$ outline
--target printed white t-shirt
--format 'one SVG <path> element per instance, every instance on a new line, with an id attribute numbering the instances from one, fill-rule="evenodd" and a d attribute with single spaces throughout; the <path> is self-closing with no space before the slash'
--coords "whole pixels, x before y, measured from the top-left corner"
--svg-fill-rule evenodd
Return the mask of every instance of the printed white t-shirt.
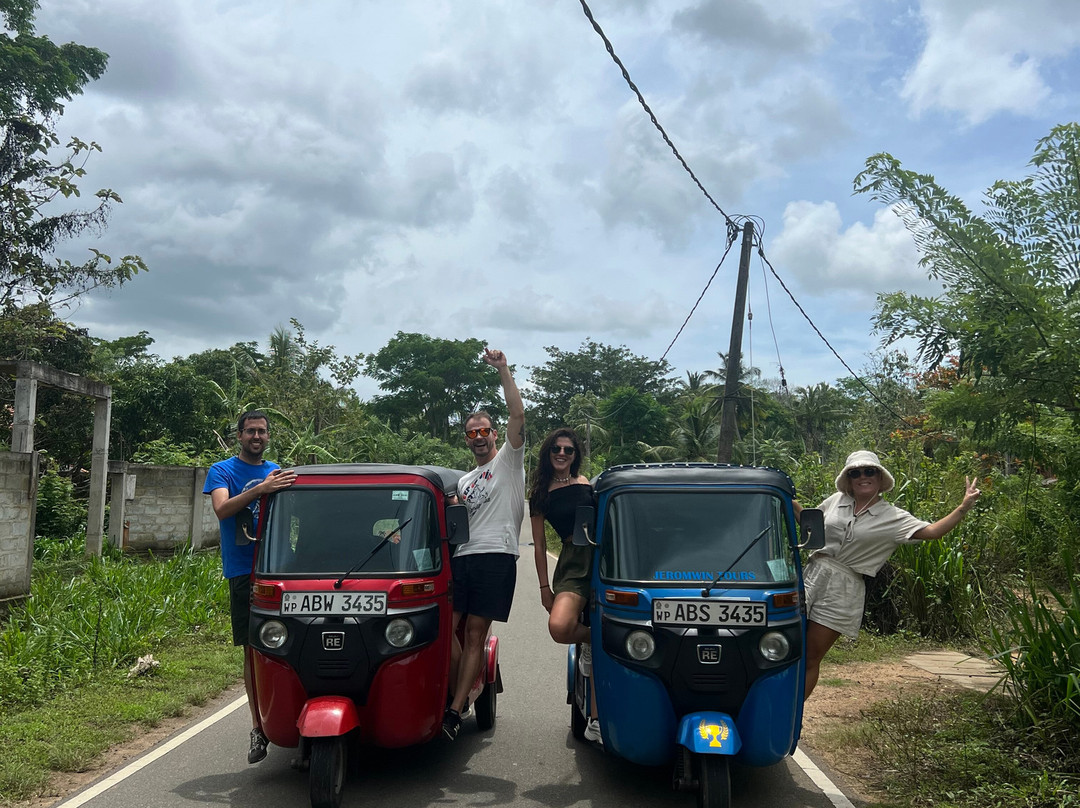
<path id="1" fill-rule="evenodd" d="M 456 556 L 497 552 L 519 556 L 518 542 L 525 509 L 525 481 L 524 466 L 525 444 L 516 449 L 505 441 L 492 461 L 465 474 L 458 480 L 458 493 L 461 502 L 468 507 L 470 541 L 457 547 Z"/>

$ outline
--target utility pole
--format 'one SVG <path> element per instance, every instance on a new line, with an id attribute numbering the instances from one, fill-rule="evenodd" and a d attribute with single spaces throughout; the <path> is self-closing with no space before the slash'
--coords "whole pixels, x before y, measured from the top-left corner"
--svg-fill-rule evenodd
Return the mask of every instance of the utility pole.
<path id="1" fill-rule="evenodd" d="M 720 434 L 718 444 L 717 462 L 730 464 L 736 428 L 736 406 L 739 390 L 739 381 L 741 374 L 741 347 L 751 251 L 754 233 L 753 221 L 748 220 L 744 223 L 730 341 L 727 357 L 726 377 L 722 409 Z"/>

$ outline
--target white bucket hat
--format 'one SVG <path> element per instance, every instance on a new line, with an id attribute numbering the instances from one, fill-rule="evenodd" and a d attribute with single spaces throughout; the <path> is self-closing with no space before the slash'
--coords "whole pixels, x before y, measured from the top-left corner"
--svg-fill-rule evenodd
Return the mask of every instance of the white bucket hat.
<path id="1" fill-rule="evenodd" d="M 836 490 L 851 495 L 852 489 L 847 475 L 850 470 L 856 468 L 871 467 L 879 469 L 882 481 L 881 493 L 890 491 L 895 486 L 895 480 L 889 471 L 883 467 L 876 453 L 866 450 L 860 450 L 851 453 L 847 458 L 845 465 L 835 480 Z"/>

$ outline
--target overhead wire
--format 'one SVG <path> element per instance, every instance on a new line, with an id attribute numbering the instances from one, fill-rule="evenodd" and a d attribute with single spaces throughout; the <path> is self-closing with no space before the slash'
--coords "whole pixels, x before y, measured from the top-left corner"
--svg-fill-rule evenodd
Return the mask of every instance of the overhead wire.
<path id="1" fill-rule="evenodd" d="M 737 220 L 728 214 L 710 194 L 682 156 L 631 77 L 629 71 L 614 50 L 613 45 L 597 21 L 585 0 L 579 0 L 582 10 L 595 31 L 602 40 L 606 50 L 621 72 L 624 80 L 680 164 L 713 207 L 723 216 L 727 229 L 727 245 L 724 254 L 691 311 L 657 364 L 661 364 L 689 321 L 731 248 L 741 229 Z M 874 390 L 862 380 L 825 337 L 784 282 L 764 252 L 762 237 L 765 229 L 764 218 L 744 215 L 736 218 L 744 221 L 749 220 L 759 225 L 760 234 L 757 240 L 757 249 L 759 256 L 796 307 L 825 345 L 847 371 L 869 394 L 884 409 L 904 425 L 928 435 L 911 423 L 880 398 Z M 786 389 L 787 383 L 780 362 L 781 385 Z M 778 364 L 780 359 L 778 344 L 773 330 L 774 342 L 777 346 Z M 610 415 L 615 414 L 630 402 L 626 402 Z M 770 328 L 772 323 L 770 306 Z"/>

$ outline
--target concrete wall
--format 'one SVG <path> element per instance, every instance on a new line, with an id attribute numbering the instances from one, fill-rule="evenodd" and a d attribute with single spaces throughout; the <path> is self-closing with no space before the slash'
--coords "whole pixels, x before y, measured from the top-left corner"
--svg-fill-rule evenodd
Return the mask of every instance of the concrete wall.
<path id="1" fill-rule="evenodd" d="M 201 492 L 208 470 L 201 468 L 129 464 L 111 464 L 110 525 L 110 540 L 132 550 L 172 550 L 192 543 L 195 548 L 217 545 L 219 541 L 218 521 L 213 512 L 209 497 Z"/>
<path id="2" fill-rule="evenodd" d="M 0 452 L 0 601 L 12 598 L 26 597 L 30 590 L 30 575 L 32 566 L 37 474 L 37 455 L 33 453 Z"/>

